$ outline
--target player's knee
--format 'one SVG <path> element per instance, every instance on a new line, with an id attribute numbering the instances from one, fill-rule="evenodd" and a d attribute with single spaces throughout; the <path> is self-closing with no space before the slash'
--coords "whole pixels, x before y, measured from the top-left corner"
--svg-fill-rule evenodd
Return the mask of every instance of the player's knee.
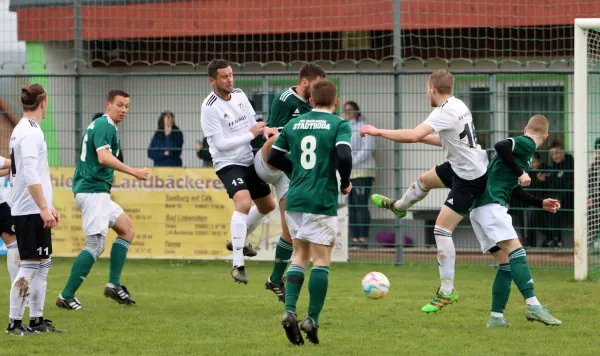
<path id="1" fill-rule="evenodd" d="M 269 195 L 261 200 L 259 204 L 257 204 L 257 208 L 260 213 L 264 215 L 268 214 L 274 210 L 275 208 L 275 200 L 271 197 L 273 196 Z"/>
<path id="2" fill-rule="evenodd" d="M 239 191 L 234 195 L 233 199 L 235 211 L 237 211 L 244 214 L 248 214 L 250 210 L 252 201 L 249 192 L 246 190 L 242 190 L 244 191 Z"/>
<path id="3" fill-rule="evenodd" d="M 94 259 L 96 259 L 101 256 L 104 251 L 105 241 L 105 237 L 100 234 L 96 234 L 94 235 L 86 236 L 86 245 L 84 249 L 90 253 Z"/>
<path id="4" fill-rule="evenodd" d="M 120 235 L 120 237 L 130 242 L 132 241 L 135 235 L 135 229 L 133 223 L 130 221 L 129 225 L 128 223 L 123 229 L 122 227 L 122 232 Z"/>

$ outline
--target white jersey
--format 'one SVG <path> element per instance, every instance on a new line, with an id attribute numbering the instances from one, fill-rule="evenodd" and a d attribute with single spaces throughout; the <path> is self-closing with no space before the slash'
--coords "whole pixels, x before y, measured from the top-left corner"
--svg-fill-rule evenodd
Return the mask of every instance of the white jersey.
<path id="1" fill-rule="evenodd" d="M 2 204 L 6 202 L 6 200 L 4 198 L 3 194 L 0 193 L 0 204 Z M 5 158 L 1 156 L 0 157 L 0 167 L 4 166 L 5 160 Z"/>
<path id="2" fill-rule="evenodd" d="M 255 137 L 248 132 L 256 123 L 255 116 L 256 114 L 244 92 L 240 89 L 234 89 L 231 94 L 231 98 L 227 101 L 223 100 L 213 92 L 203 101 L 201 112 L 201 124 L 204 137 L 206 137 L 209 145 L 209 151 L 212 157 L 215 170 L 218 171 L 223 168 L 230 165 L 239 165 L 248 167 L 253 164 L 254 158 L 250 141 Z M 215 146 L 214 141 L 218 137 L 228 138 L 245 135 L 248 138 L 247 142 L 232 149 L 219 151 Z"/>
<path id="3" fill-rule="evenodd" d="M 35 214 L 39 214 L 40 210 L 29 192 L 28 185 L 41 184 L 43 194 L 50 209 L 52 208 L 52 189 L 48 163 L 47 148 L 43 132 L 34 120 L 26 118 L 22 118 L 14 129 L 11 136 L 10 143 L 11 165 L 11 195 L 12 205 L 11 210 L 13 216 L 17 216 Z M 24 160 L 37 160 L 36 166 L 29 172 L 23 163 Z"/>
<path id="4" fill-rule="evenodd" d="M 424 123 L 430 126 L 439 134 L 441 143 L 446 160 L 450 163 L 454 172 L 461 178 L 467 180 L 472 180 L 483 176 L 487 170 L 488 160 L 486 152 L 477 143 L 472 115 L 467 106 L 460 100 L 452 96 L 437 108 L 433 110 Z"/>

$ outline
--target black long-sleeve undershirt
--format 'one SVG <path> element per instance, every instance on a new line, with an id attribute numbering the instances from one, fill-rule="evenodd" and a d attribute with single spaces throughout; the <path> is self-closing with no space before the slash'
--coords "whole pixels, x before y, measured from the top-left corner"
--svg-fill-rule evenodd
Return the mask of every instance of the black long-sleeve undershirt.
<path id="1" fill-rule="evenodd" d="M 524 203 L 529 206 L 534 206 L 540 208 L 544 207 L 543 206 L 543 200 L 528 193 L 520 186 L 518 186 L 513 190 L 512 194 L 512 198 L 515 199 L 522 201 Z"/>
<path id="2" fill-rule="evenodd" d="M 514 173 L 516 177 L 520 177 L 524 173 L 523 169 L 519 166 L 515 160 L 513 154 L 512 156 L 513 140 L 507 139 L 497 142 L 494 147 L 499 157 L 503 160 L 510 170 Z"/>
<path id="3" fill-rule="evenodd" d="M 275 148 L 272 148 L 269 154 L 267 161 L 270 165 L 284 172 L 289 176 L 291 173 L 293 168 L 291 160 L 288 158 L 286 153 Z M 260 155 L 260 152 L 256 153 Z"/>

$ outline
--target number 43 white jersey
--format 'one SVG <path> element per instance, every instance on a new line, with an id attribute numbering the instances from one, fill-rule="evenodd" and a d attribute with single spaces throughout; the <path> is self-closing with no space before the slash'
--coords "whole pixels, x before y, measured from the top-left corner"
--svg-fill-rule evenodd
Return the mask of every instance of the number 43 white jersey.
<path id="1" fill-rule="evenodd" d="M 446 160 L 450 163 L 454 172 L 461 178 L 467 180 L 472 180 L 483 176 L 487 170 L 488 161 L 486 152 L 481 148 L 477 142 L 472 115 L 468 107 L 460 100 L 452 96 L 438 107 L 434 109 L 424 123 L 430 126 L 439 134 L 441 143 Z"/>

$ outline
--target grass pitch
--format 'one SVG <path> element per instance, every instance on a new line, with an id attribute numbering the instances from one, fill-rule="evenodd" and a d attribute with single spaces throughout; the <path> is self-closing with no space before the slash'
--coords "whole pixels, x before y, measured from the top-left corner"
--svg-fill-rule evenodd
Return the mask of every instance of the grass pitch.
<path id="1" fill-rule="evenodd" d="M 4 336 L 0 349 L 1 355 L 160 355 L 410 355 L 597 355 L 600 349 L 600 282 L 573 282 L 572 271 L 533 270 L 537 296 L 564 324 L 558 328 L 525 321 L 525 307 L 519 292 L 514 285 L 505 317 L 514 325 L 509 329 L 486 329 L 491 299 L 491 285 L 496 271 L 491 268 L 458 268 L 456 276 L 456 287 L 461 296 L 460 302 L 432 315 L 424 315 L 419 309 L 433 297 L 439 282 L 437 268 L 428 266 L 348 265 L 338 264 L 331 268 L 328 297 L 321 318 L 320 345 L 306 344 L 300 348 L 289 344 L 279 323 L 284 307 L 270 291 L 265 290 L 264 282 L 271 270 L 271 263 L 248 263 L 250 283 L 246 285 L 235 284 L 230 277 L 230 264 L 225 262 L 150 261 L 142 260 L 128 261 L 122 280 L 139 304 L 131 307 L 121 306 L 103 296 L 103 288 L 108 275 L 108 262 L 105 258 L 97 262 L 77 296 L 88 310 L 78 312 L 59 310 L 54 303 L 66 280 L 73 260 L 56 258 L 50 271 L 45 317 L 52 320 L 57 327 L 69 330 L 67 334 L 47 334 L 24 338 Z M 391 292 L 384 300 L 369 300 L 361 293 L 360 280 L 369 271 L 379 271 L 387 275 L 391 283 Z M 9 278 L 4 266 L 0 275 L 0 304 L 4 317 L 8 319 Z M 298 304 L 298 317 L 305 318 L 308 301 L 308 275 Z M 2 257 L 0 265 L 6 266 Z"/>

